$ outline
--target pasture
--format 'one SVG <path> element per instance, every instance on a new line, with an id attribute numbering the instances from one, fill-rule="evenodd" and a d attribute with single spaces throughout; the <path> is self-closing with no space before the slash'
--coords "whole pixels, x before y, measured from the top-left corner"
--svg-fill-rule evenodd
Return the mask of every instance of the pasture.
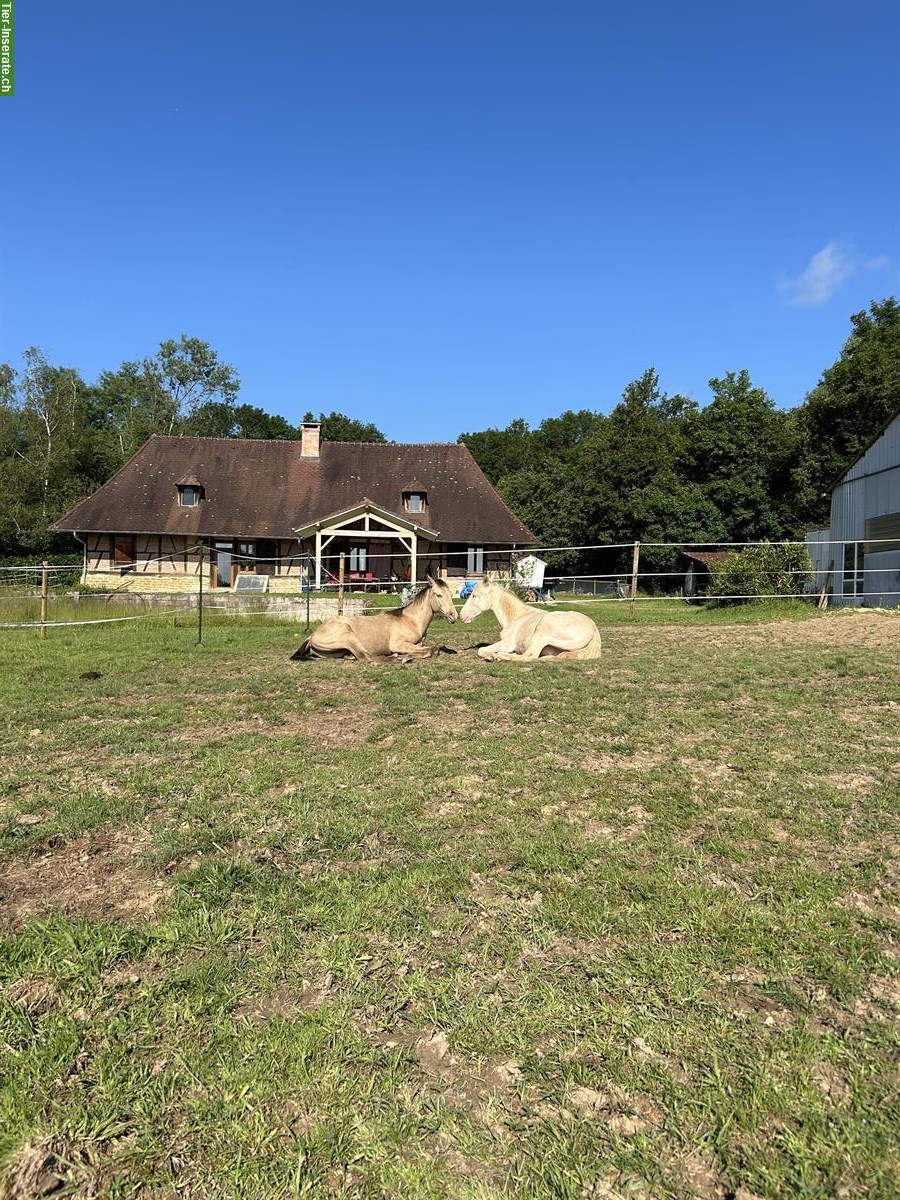
<path id="1" fill-rule="evenodd" d="M 266 620 L 211 619 L 198 648 L 190 617 L 5 636 L 0 643 L 0 836 L 0 1197 L 41 1197 L 62 1179 L 69 1195 L 127 1197 L 534 1197 L 702 1200 L 897 1196 L 900 1063 L 900 615 L 861 613 L 817 615 L 809 606 L 702 611 L 674 603 L 644 604 L 634 624 L 617 605 L 586 609 L 604 623 L 600 662 L 545 664 L 480 663 L 472 652 L 404 665 L 288 661 L 303 628 Z M 468 627 L 435 621 L 429 637 L 461 649 L 497 636 L 490 616 Z"/>

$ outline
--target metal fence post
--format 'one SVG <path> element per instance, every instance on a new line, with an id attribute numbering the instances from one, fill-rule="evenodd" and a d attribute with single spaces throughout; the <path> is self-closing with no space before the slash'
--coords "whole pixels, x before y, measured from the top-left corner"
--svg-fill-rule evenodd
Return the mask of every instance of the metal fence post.
<path id="1" fill-rule="evenodd" d="M 42 565 L 41 588 L 40 625 L 40 640 L 45 639 L 46 633 L 47 612 L 48 600 L 48 585 L 49 579 L 48 562 L 44 561 Z"/>
<path id="2" fill-rule="evenodd" d="M 202 644 L 203 624 L 203 578 L 205 566 L 205 546 L 201 541 L 199 549 L 199 579 L 198 602 L 198 628 L 197 645 Z"/>

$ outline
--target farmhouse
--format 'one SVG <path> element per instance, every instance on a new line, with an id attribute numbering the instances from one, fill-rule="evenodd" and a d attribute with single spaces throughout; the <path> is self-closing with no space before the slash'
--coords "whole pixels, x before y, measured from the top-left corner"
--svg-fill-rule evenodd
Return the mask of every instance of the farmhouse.
<path id="1" fill-rule="evenodd" d="M 330 584 L 337 577 L 340 554 L 344 552 L 347 585 L 378 586 L 423 578 L 427 569 L 460 581 L 509 564 L 510 550 L 534 544 L 534 537 L 499 498 L 465 445 L 345 443 L 321 441 L 318 423 L 303 424 L 300 440 L 258 440 L 153 436 L 105 485 L 58 520 L 52 529 L 71 532 L 84 544 L 84 581 L 108 586 L 112 573 L 129 589 L 170 591 L 196 588 L 201 565 L 211 587 L 232 587 L 238 572 L 268 575 L 270 591 L 291 591 Z"/>
<path id="2" fill-rule="evenodd" d="M 834 604 L 896 607 L 900 602 L 900 417 L 898 413 L 880 432 L 863 453 L 832 488 L 830 527 L 807 533 L 806 543 L 816 571 L 815 590 L 828 586 Z"/>

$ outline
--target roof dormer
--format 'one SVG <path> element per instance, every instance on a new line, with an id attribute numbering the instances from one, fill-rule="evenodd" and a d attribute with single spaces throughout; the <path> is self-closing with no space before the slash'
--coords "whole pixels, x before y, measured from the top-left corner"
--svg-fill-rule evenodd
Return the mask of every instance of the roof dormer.
<path id="1" fill-rule="evenodd" d="M 203 497 L 204 491 L 203 485 L 196 479 L 188 477 L 176 483 L 179 507 L 196 507 Z"/>
<path id="2" fill-rule="evenodd" d="M 426 511 L 428 506 L 428 498 L 426 489 L 416 481 L 406 486 L 402 491 L 403 509 L 407 513 L 423 515 Z"/>

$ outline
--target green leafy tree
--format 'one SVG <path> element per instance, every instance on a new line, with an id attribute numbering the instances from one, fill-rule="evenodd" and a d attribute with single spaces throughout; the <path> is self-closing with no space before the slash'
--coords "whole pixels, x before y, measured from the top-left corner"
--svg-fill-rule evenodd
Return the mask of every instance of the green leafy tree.
<path id="1" fill-rule="evenodd" d="M 508 476 L 537 466 L 542 458 L 527 422 L 517 418 L 504 429 L 490 428 L 480 432 L 460 434 L 458 441 L 465 444 L 488 479 L 495 485 Z"/>
<path id="2" fill-rule="evenodd" d="M 0 463 L 4 484 L 0 492 L 0 548 L 5 552 L 37 552 L 51 549 L 57 541 L 47 527 L 63 511 L 83 495 L 103 476 L 105 465 L 97 450 L 92 427 L 91 392 L 74 369 L 51 366 L 40 349 L 33 347 L 25 352 L 25 369 L 20 379 L 7 365 L 0 372 Z"/>
<path id="3" fill-rule="evenodd" d="M 507 475 L 500 484 L 499 491 L 504 500 L 537 537 L 541 545 L 562 547 L 583 545 L 588 533 L 587 513 L 578 475 L 558 460 L 549 459 L 541 471 L 526 469 Z M 551 567 L 558 570 L 574 568 L 582 557 L 578 551 L 565 550 L 556 553 L 544 555 Z"/>
<path id="4" fill-rule="evenodd" d="M 385 436 L 373 423 L 361 422 L 336 411 L 327 414 L 321 413 L 318 419 L 321 424 L 321 438 L 326 441 L 384 443 L 388 442 Z M 304 423 L 317 420 L 310 411 L 303 416 Z"/>
<path id="5" fill-rule="evenodd" d="M 124 362 L 117 371 L 101 373 L 96 392 L 105 413 L 104 425 L 120 462 L 130 456 L 153 434 L 217 436 L 233 436 L 235 400 L 239 390 L 239 379 L 234 368 L 219 361 L 217 352 L 202 340 L 182 334 L 181 339 L 161 341 L 157 354 L 138 362 Z"/>
<path id="6" fill-rule="evenodd" d="M 797 459 L 798 443 L 795 422 L 791 414 L 778 410 L 764 389 L 754 387 L 746 370 L 710 380 L 713 398 L 707 406 L 687 416 L 684 430 L 686 474 L 699 485 L 720 514 L 725 541 L 746 541 L 785 536 L 790 533 L 780 501 L 790 486 L 791 471 Z"/>
<path id="7" fill-rule="evenodd" d="M 900 305 L 894 297 L 872 302 L 869 309 L 851 315 L 852 331 L 837 361 L 824 371 L 819 383 L 808 395 L 797 416 L 803 446 L 792 477 L 796 511 L 796 523 L 801 532 L 810 525 L 828 523 L 831 488 L 888 421 L 900 412 Z"/>
<path id="8" fill-rule="evenodd" d="M 300 430 L 281 416 L 268 414 L 263 409 L 243 403 L 234 409 L 234 436 L 252 439 L 275 439 L 294 440 L 299 438 Z"/>

